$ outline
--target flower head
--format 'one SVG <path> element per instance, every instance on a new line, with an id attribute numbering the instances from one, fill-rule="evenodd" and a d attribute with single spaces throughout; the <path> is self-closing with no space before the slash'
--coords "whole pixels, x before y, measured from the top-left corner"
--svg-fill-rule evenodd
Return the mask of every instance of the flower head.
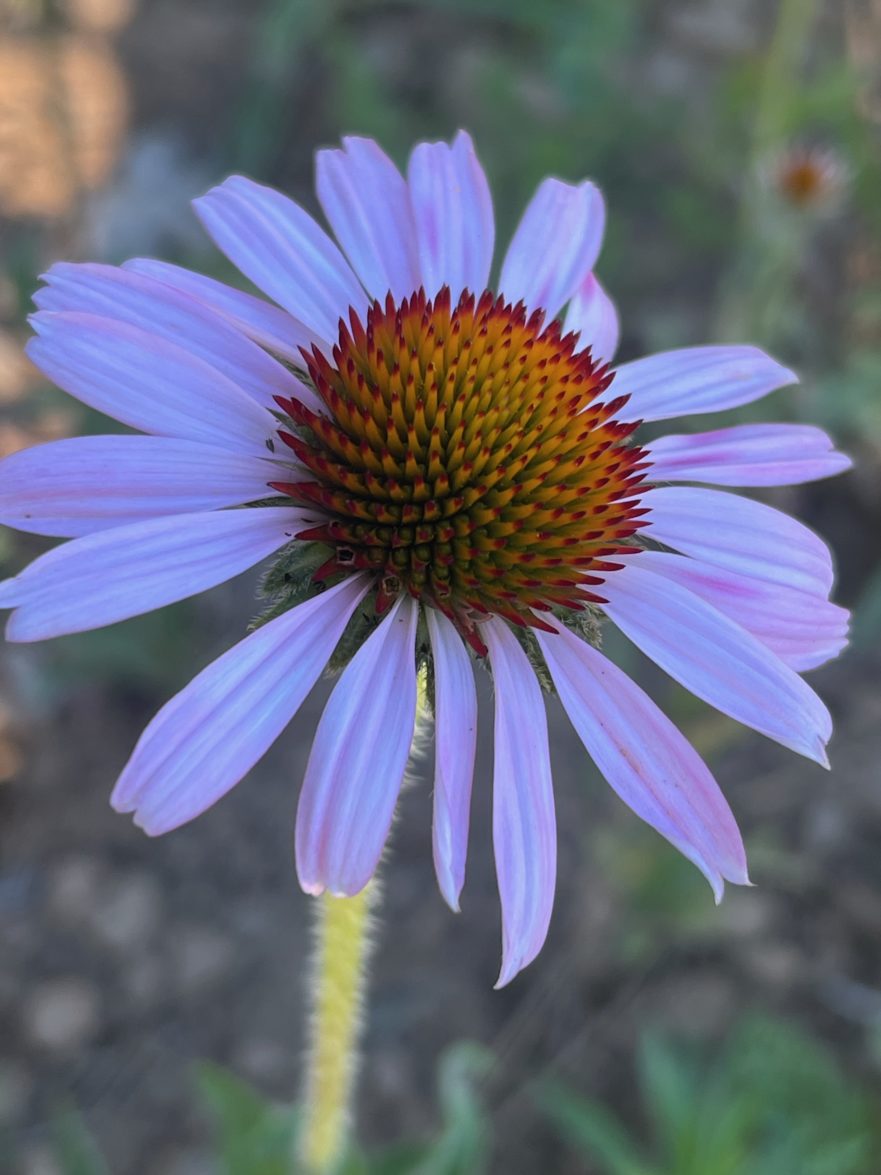
<path id="1" fill-rule="evenodd" d="M 782 203 L 800 212 L 827 213 L 836 209 L 844 196 L 850 177 L 848 167 L 838 152 L 830 148 L 793 145 L 778 152 L 766 161 L 762 169 L 767 184 Z"/>
<path id="2" fill-rule="evenodd" d="M 764 486 L 811 480 L 848 468 L 823 432 L 803 425 L 746 425 L 638 442 L 639 423 L 745 405 L 796 378 L 753 346 L 688 348 L 612 367 L 619 327 L 614 307 L 592 272 L 603 234 L 604 206 L 595 186 L 544 180 L 526 211 L 490 288 L 494 220 L 488 187 L 468 136 L 416 147 L 405 179 L 374 143 L 357 138 L 318 156 L 317 194 L 340 247 L 305 211 L 278 193 L 235 176 L 196 203 L 214 241 L 275 305 L 160 261 L 53 266 L 38 294 L 30 356 L 64 390 L 146 435 L 87 437 L 39 446 L 0 463 L 0 520 L 20 529 L 70 539 L 0 585 L 9 639 L 27 641 L 98 627 L 203 591 L 274 555 L 264 583 L 272 603 L 258 628 L 204 670 L 147 726 L 111 798 L 150 834 L 166 833 L 204 811 L 244 776 L 285 727 L 329 662 L 341 672 L 316 732 L 298 805 L 297 867 L 304 890 L 353 894 L 371 878 L 389 831 L 415 728 L 419 667 L 428 667 L 435 721 L 434 858 L 441 891 L 455 909 L 463 886 L 476 736 L 475 660 L 488 664 L 495 686 L 494 849 L 503 907 L 503 984 L 537 955 L 547 932 L 555 885 L 556 837 L 546 718 L 539 677 L 552 684 L 590 755 L 620 797 L 704 871 L 718 898 L 725 881 L 746 882 L 745 855 L 734 817 L 705 764 L 645 693 L 595 647 L 598 621 L 606 616 L 677 681 L 722 712 L 821 763 L 832 727 L 826 708 L 798 674 L 838 654 L 846 640 L 847 613 L 828 601 L 833 575 L 828 549 L 810 530 L 773 508 L 708 486 Z"/>

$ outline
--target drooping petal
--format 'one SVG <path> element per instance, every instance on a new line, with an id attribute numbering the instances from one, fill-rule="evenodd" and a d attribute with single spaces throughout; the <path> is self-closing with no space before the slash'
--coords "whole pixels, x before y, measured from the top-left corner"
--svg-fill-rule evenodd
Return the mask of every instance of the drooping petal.
<path id="1" fill-rule="evenodd" d="M 334 894 L 352 895 L 362 890 L 373 875 L 388 834 L 409 754 L 415 723 L 417 690 L 415 660 L 415 639 L 419 606 L 408 594 L 401 595 L 388 615 L 357 652 L 338 681 L 321 718 L 309 758 L 297 813 L 296 844 L 297 871 L 303 890 L 315 894 L 327 889 Z"/>
<path id="2" fill-rule="evenodd" d="M 274 409 L 276 395 L 299 398 L 315 410 L 321 406 L 318 397 L 286 368 L 224 318 L 190 295 L 173 289 L 152 278 L 127 270 L 106 265 L 58 263 L 42 276 L 48 285 L 34 294 L 34 302 L 44 311 L 73 311 L 128 323 L 175 343 L 212 366 L 266 407 Z"/>
<path id="3" fill-rule="evenodd" d="M 502 907 L 503 957 L 497 988 L 505 985 L 537 955 L 545 940 L 552 910 L 556 877 L 556 827 L 545 708 L 537 677 L 516 638 L 503 621 L 494 618 L 481 625 L 481 634 L 488 646 L 495 688 L 495 758 L 493 792 L 493 836 L 496 867 Z"/>
<path id="4" fill-rule="evenodd" d="M 325 346 L 325 340 L 292 315 L 270 303 L 213 279 L 172 264 L 148 258 L 134 258 L 123 263 L 123 269 L 155 279 L 170 288 L 187 294 L 222 316 L 249 337 L 274 353 L 298 365 L 302 365 L 301 347 L 311 351 L 312 345 Z"/>
<path id="5" fill-rule="evenodd" d="M 351 306 L 363 317 L 367 304 L 365 295 L 345 259 L 324 231 L 303 209 L 280 193 L 240 176 L 233 176 L 194 202 L 196 211 L 215 243 L 252 282 L 317 334 L 327 339 L 337 338 L 339 318 L 346 318 Z"/>
<path id="6" fill-rule="evenodd" d="M 19 575 L 0 584 L 0 607 L 16 607 L 7 624 L 7 639 L 23 643 L 102 627 L 208 590 L 250 568 L 289 541 L 306 523 L 303 513 L 297 509 L 268 507 L 181 515 L 116 527 L 62 544 L 33 561 Z"/>
<path id="7" fill-rule="evenodd" d="M 477 729 L 477 698 L 471 661 L 463 642 L 450 621 L 437 610 L 429 607 L 425 613 L 432 648 L 435 682 L 435 769 L 433 819 L 433 849 L 435 868 L 441 892 L 452 909 L 459 910 L 459 897 L 464 883 Z"/>
<path id="8" fill-rule="evenodd" d="M 747 345 L 730 346 L 701 346 L 663 352 L 623 365 L 617 369 L 614 383 L 615 395 L 627 394 L 631 397 L 627 409 L 630 419 L 649 421 L 722 410 L 752 402 L 781 387 L 798 382 L 797 376 L 755 347 Z"/>
<path id="9" fill-rule="evenodd" d="M 543 308 L 549 321 L 574 294 L 594 265 L 599 254 L 605 225 L 605 208 L 601 194 L 594 184 L 587 182 L 574 186 L 550 177 L 541 183 L 520 221 L 503 262 L 499 286 L 500 292 L 513 303 L 522 300 L 530 311 Z"/>
<path id="10" fill-rule="evenodd" d="M 494 218 L 489 186 L 469 135 L 461 130 L 450 147 L 445 143 L 420 143 L 411 154 L 408 171 L 409 191 L 414 220 L 422 285 L 428 298 L 433 298 L 443 285 L 450 286 L 453 306 L 465 288 L 478 295 L 487 287 L 494 246 Z"/>
<path id="11" fill-rule="evenodd" d="M 407 185 L 397 168 L 384 152 L 370 139 L 351 136 L 343 138 L 343 148 L 319 151 L 316 157 L 316 191 L 327 219 L 355 271 L 372 297 L 382 301 L 390 290 L 396 301 L 415 293 L 421 283 L 415 230 Z"/>
<path id="12" fill-rule="evenodd" d="M 831 719 L 823 703 L 802 679 L 756 638 L 691 591 L 654 572 L 631 563 L 609 574 L 601 589 L 608 602 L 602 607 L 612 621 L 648 656 L 688 690 L 729 716 L 827 767 L 825 745 L 831 734 Z"/>
<path id="13" fill-rule="evenodd" d="M 749 631 L 793 669 L 800 673 L 816 667 L 837 656 L 847 644 L 849 612 L 825 598 L 779 584 L 756 579 L 710 565 L 699 560 L 667 552 L 643 551 L 638 555 L 639 565 L 681 584 Z"/>
<path id="14" fill-rule="evenodd" d="M 111 435 L 63 439 L 16 452 L 0 461 L 0 523 L 26 532 L 59 537 L 76 537 L 128 523 L 169 515 L 212 510 L 264 499 L 273 495 L 267 483 L 278 478 L 278 466 L 268 460 L 186 440 L 138 435 Z"/>
<path id="15" fill-rule="evenodd" d="M 256 630 L 207 667 L 162 708 L 143 733 L 115 787 L 111 801 L 117 812 L 136 812 L 136 822 L 150 835 L 160 835 L 193 819 L 227 793 L 265 753 L 293 717 L 322 672 L 356 606 L 369 589 L 369 581 L 356 576 L 299 605 Z"/>
<path id="16" fill-rule="evenodd" d="M 632 810 L 671 842 L 706 875 L 718 902 L 723 894 L 723 879 L 742 884 L 748 881 L 744 849 L 734 816 L 708 768 L 679 730 L 626 674 L 583 640 L 561 625 L 557 634 L 535 632 L 558 695 L 586 749 L 611 787 Z"/>
<path id="17" fill-rule="evenodd" d="M 564 333 L 575 332 L 579 333 L 578 349 L 590 347 L 595 361 L 601 363 L 611 362 L 617 349 L 620 335 L 620 323 L 615 305 L 593 273 L 588 273 L 577 289 L 568 309 L 564 322 Z"/>
<path id="18" fill-rule="evenodd" d="M 266 454 L 266 442 L 275 432 L 275 421 L 268 411 L 214 368 L 177 345 L 129 324 L 85 314 L 40 312 L 30 318 L 38 337 L 30 340 L 26 349 L 33 362 L 59 387 L 93 408 L 143 432 L 204 442 L 242 453 Z"/>
<path id="19" fill-rule="evenodd" d="M 669 435 L 652 441 L 648 447 L 652 466 L 649 478 L 660 481 L 693 481 L 735 486 L 760 486 L 798 484 L 834 475 L 850 468 L 852 463 L 849 457 L 835 450 L 833 441 L 821 429 L 807 425 L 772 423 L 739 425 L 724 429 L 694 434 Z"/>
<path id="20" fill-rule="evenodd" d="M 645 495 L 644 504 L 650 508 L 645 535 L 679 551 L 726 569 L 814 594 L 827 595 L 835 578 L 829 549 L 819 536 L 791 517 L 762 503 L 716 490 L 691 487 L 663 487 L 653 489 Z"/>

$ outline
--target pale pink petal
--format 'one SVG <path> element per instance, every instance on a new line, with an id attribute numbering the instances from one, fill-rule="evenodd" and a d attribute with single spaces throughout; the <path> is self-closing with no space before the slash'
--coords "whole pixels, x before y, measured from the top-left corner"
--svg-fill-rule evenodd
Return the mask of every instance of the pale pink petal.
<path id="1" fill-rule="evenodd" d="M 605 225 L 605 208 L 601 193 L 591 182 L 574 186 L 550 177 L 541 183 L 520 221 L 503 262 L 499 286 L 500 292 L 511 302 L 523 301 L 529 310 L 544 309 L 548 319 L 555 317 L 564 304 L 572 297 L 593 267 L 599 254 Z"/>
<path id="2" fill-rule="evenodd" d="M 736 821 L 712 774 L 679 730 L 626 674 L 583 640 L 561 625 L 557 634 L 535 632 L 560 700 L 585 746 L 603 776 L 626 804 L 674 845 L 705 874 L 718 900 L 722 898 L 723 878 L 742 885 L 748 881 L 744 849 Z"/>
<path id="3" fill-rule="evenodd" d="M 389 290 L 397 301 L 414 293 L 421 284 L 415 229 L 406 182 L 388 156 L 370 139 L 350 136 L 343 139 L 343 149 L 318 151 L 316 158 L 316 191 L 328 221 L 355 271 L 372 297 L 383 302 Z"/>
<path id="4" fill-rule="evenodd" d="M 651 421 L 678 416 L 719 411 L 752 402 L 781 387 L 798 382 L 797 376 L 755 347 L 748 345 L 702 346 L 663 352 L 620 366 L 617 370 L 614 382 L 615 395 L 630 395 L 627 411 L 629 419 Z"/>
<path id="5" fill-rule="evenodd" d="M 675 581 L 696 594 L 749 631 L 793 669 L 802 672 L 816 667 L 837 656 L 847 644 L 849 616 L 847 610 L 832 603 L 825 598 L 779 584 L 753 578 L 694 559 L 667 552 L 643 551 L 638 555 L 639 565 Z"/>
<path id="6" fill-rule="evenodd" d="M 771 507 L 740 496 L 709 489 L 689 487 L 663 487 L 649 490 L 642 503 L 650 509 L 645 535 L 665 545 L 719 567 L 814 594 L 828 595 L 835 577 L 829 549 L 819 536 L 791 517 Z"/>
<path id="7" fill-rule="evenodd" d="M 415 225 L 422 285 L 428 298 L 433 298 L 443 285 L 449 286 L 454 306 L 464 288 L 478 295 L 487 287 L 494 245 L 494 217 L 489 187 L 470 138 L 461 130 L 450 147 L 445 143 L 421 143 L 412 151 L 408 171 L 409 191 Z"/>
<path id="8" fill-rule="evenodd" d="M 0 523 L 25 531 L 57 537 L 76 537 L 113 527 L 167 515 L 212 510 L 273 497 L 267 481 L 280 479 L 279 465 L 258 456 L 242 455 L 193 441 L 138 435 L 116 435 L 69 438 L 21 450 L 0 461 Z"/>
<path id="9" fill-rule="evenodd" d="M 358 650 L 337 683 L 320 720 L 309 759 L 297 812 L 296 853 L 298 876 L 305 892 L 352 895 L 363 889 L 375 871 L 390 828 L 410 750 L 415 724 L 417 692 L 415 658 L 415 637 L 420 606 L 407 594 L 400 596 L 386 618 Z"/>
<path id="10" fill-rule="evenodd" d="M 303 209 L 280 193 L 240 176 L 233 176 L 193 203 L 196 211 L 215 243 L 252 282 L 322 338 L 336 339 L 340 318 L 347 318 L 350 306 L 363 316 L 367 305 L 366 297 L 345 259 L 327 235 Z"/>
<path id="11" fill-rule="evenodd" d="M 798 484 L 830 476 L 848 470 L 852 464 L 850 458 L 834 449 L 834 443 L 822 429 L 807 425 L 773 424 L 745 424 L 715 431 L 693 434 L 669 435 L 650 442 L 648 448 L 652 466 L 648 476 L 655 481 L 693 481 L 735 486 L 760 486 Z"/>
<path id="12" fill-rule="evenodd" d="M 118 812 L 136 812 L 135 821 L 150 835 L 162 834 L 189 821 L 220 799 L 253 767 L 288 724 L 323 671 L 353 611 L 369 588 L 369 581 L 360 577 L 348 579 L 267 623 L 214 661 L 158 712 L 140 738 L 115 787 L 111 802 Z"/>
<path id="13" fill-rule="evenodd" d="M 317 410 L 322 405 L 316 394 L 226 319 L 189 294 L 174 290 L 155 279 L 127 270 L 106 265 L 58 263 L 42 276 L 48 285 L 36 293 L 33 300 L 41 310 L 79 312 L 128 323 L 181 346 L 191 354 L 205 361 L 268 408 L 275 409 L 275 396 L 295 397 Z"/>
<path id="14" fill-rule="evenodd" d="M 593 273 L 588 273 L 577 289 L 568 309 L 564 322 L 564 333 L 575 332 L 579 334 L 578 350 L 590 347 L 594 361 L 603 364 L 611 361 L 617 349 L 620 335 L 619 317 L 615 305 Z"/>
<path id="15" fill-rule="evenodd" d="M 503 941 L 502 965 L 496 987 L 503 987 L 537 956 L 545 940 L 552 911 L 556 877 L 556 826 L 545 708 L 537 678 L 517 639 L 503 621 L 494 618 L 481 625 L 480 632 L 488 647 L 495 689 L 495 758 L 493 792 L 493 836 L 496 867 L 502 907 Z"/>
<path id="16" fill-rule="evenodd" d="M 308 522 L 301 510 L 268 507 L 171 516 L 117 527 L 62 544 L 33 561 L 19 575 L 0 584 L 0 607 L 16 606 L 7 626 L 7 639 L 24 643 L 100 627 L 158 608 L 209 589 L 245 571 L 288 542 Z"/>
<path id="17" fill-rule="evenodd" d="M 244 334 L 272 352 L 302 367 L 301 347 L 311 351 L 312 346 L 327 347 L 326 341 L 289 313 L 270 303 L 213 279 L 172 264 L 148 258 L 134 258 L 123 263 L 123 269 L 155 279 L 170 288 L 189 295 L 222 316 Z"/>
<path id="18" fill-rule="evenodd" d="M 176 344 L 129 324 L 85 314 L 39 312 L 30 319 L 38 337 L 30 340 L 26 349 L 33 362 L 58 386 L 94 409 L 144 432 L 208 443 L 243 453 L 266 454 L 268 441 L 277 429 L 271 413 L 214 368 Z"/>
<path id="19" fill-rule="evenodd" d="M 453 910 L 459 910 L 459 897 L 464 883 L 477 729 L 477 698 L 471 661 L 463 642 L 451 622 L 436 609 L 426 608 L 425 615 L 432 648 L 435 688 L 435 766 L 433 824 L 433 851 L 436 874 L 442 894 Z"/>
<path id="20" fill-rule="evenodd" d="M 602 608 L 612 621 L 648 656 L 687 689 L 722 712 L 827 767 L 825 747 L 833 729 L 827 709 L 809 686 L 757 639 L 691 591 L 633 562 L 609 574 L 601 588 L 608 601 Z"/>

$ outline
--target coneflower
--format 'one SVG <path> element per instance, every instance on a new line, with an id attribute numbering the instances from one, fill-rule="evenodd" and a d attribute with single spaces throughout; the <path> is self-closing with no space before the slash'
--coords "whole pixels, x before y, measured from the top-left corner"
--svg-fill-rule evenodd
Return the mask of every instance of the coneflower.
<path id="1" fill-rule="evenodd" d="M 546 936 L 556 881 L 556 829 L 542 680 L 552 684 L 593 760 L 620 797 L 697 865 L 720 897 L 724 881 L 747 881 L 745 855 L 735 819 L 706 765 L 646 694 L 595 647 L 598 622 L 607 617 L 677 681 L 722 712 L 820 763 L 832 729 L 828 711 L 798 674 L 836 656 L 846 641 L 847 614 L 828 599 L 834 577 L 829 552 L 817 535 L 776 509 L 708 486 L 769 486 L 823 478 L 850 465 L 819 429 L 764 423 L 640 441 L 640 423 L 739 407 L 796 380 L 793 373 L 750 345 L 687 348 L 613 366 L 618 330 L 615 308 L 593 274 L 604 227 L 604 203 L 594 184 L 541 183 L 490 285 L 495 228 L 488 186 L 467 134 L 451 143 L 417 145 L 405 180 L 374 142 L 356 138 L 317 156 L 317 194 L 338 243 L 286 196 L 235 176 L 196 202 L 197 211 L 219 247 L 273 303 L 159 261 L 53 266 L 38 295 L 30 357 L 63 390 L 141 433 L 64 440 L 18 453 L 0 464 L 0 520 L 24 531 L 70 539 L 0 585 L 9 640 L 28 641 L 99 627 L 201 592 L 273 557 L 265 582 L 271 605 L 258 628 L 195 677 L 149 724 L 116 785 L 111 801 L 152 835 L 167 832 L 206 810 L 246 774 L 284 729 L 328 664 L 341 671 L 315 735 L 296 818 L 297 867 L 304 890 L 352 895 L 367 886 L 386 841 L 413 737 L 419 673 L 424 671 L 435 716 L 434 860 L 442 894 L 455 909 L 464 882 L 477 718 L 474 666 L 489 668 L 495 689 L 494 845 L 503 918 L 502 985 L 536 956 Z"/>

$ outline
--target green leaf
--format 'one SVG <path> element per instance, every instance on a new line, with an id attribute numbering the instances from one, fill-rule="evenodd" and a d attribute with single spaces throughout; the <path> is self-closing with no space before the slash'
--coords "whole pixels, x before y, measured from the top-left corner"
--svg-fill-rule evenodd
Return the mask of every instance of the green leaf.
<path id="1" fill-rule="evenodd" d="M 217 1066 L 204 1063 L 197 1068 L 197 1079 L 201 1095 L 218 1124 L 220 1136 L 219 1158 L 223 1175 L 289 1175 L 292 1155 L 295 1144 L 296 1115 L 292 1109 L 267 1102 L 246 1084 Z"/>
<path id="2" fill-rule="evenodd" d="M 489 1130 L 485 1114 L 476 1095 L 475 1086 L 489 1072 L 492 1062 L 490 1055 L 482 1047 L 469 1043 L 461 1043 L 451 1047 L 441 1058 L 438 1085 L 443 1127 L 434 1140 L 420 1147 L 395 1148 L 369 1163 L 371 1175 L 479 1175 L 486 1170 L 489 1150 Z"/>
<path id="3" fill-rule="evenodd" d="M 881 632 L 881 569 L 880 567 L 864 589 L 854 613 L 854 626 L 851 640 L 854 648 L 858 649 L 867 645 Z"/>
<path id="4" fill-rule="evenodd" d="M 81 1115 L 73 1110 L 59 1116 L 53 1124 L 52 1130 L 55 1154 L 60 1164 L 63 1175 L 109 1175 L 109 1169 L 104 1160 Z"/>
<path id="5" fill-rule="evenodd" d="M 599 1103 L 579 1097 L 561 1083 L 549 1082 L 542 1085 L 538 1098 L 540 1106 L 559 1128 L 561 1133 L 573 1146 L 601 1163 L 603 1171 L 611 1175 L 653 1175 L 657 1170 L 642 1153 L 619 1120 Z"/>
<path id="6" fill-rule="evenodd" d="M 394 1148 L 371 1160 L 367 1169 L 370 1175 L 412 1175 L 416 1171 L 422 1170 L 424 1165 L 430 1158 L 432 1149 L 430 1144 L 404 1144 Z M 347 1170 L 345 1175 L 355 1175 Z"/>

